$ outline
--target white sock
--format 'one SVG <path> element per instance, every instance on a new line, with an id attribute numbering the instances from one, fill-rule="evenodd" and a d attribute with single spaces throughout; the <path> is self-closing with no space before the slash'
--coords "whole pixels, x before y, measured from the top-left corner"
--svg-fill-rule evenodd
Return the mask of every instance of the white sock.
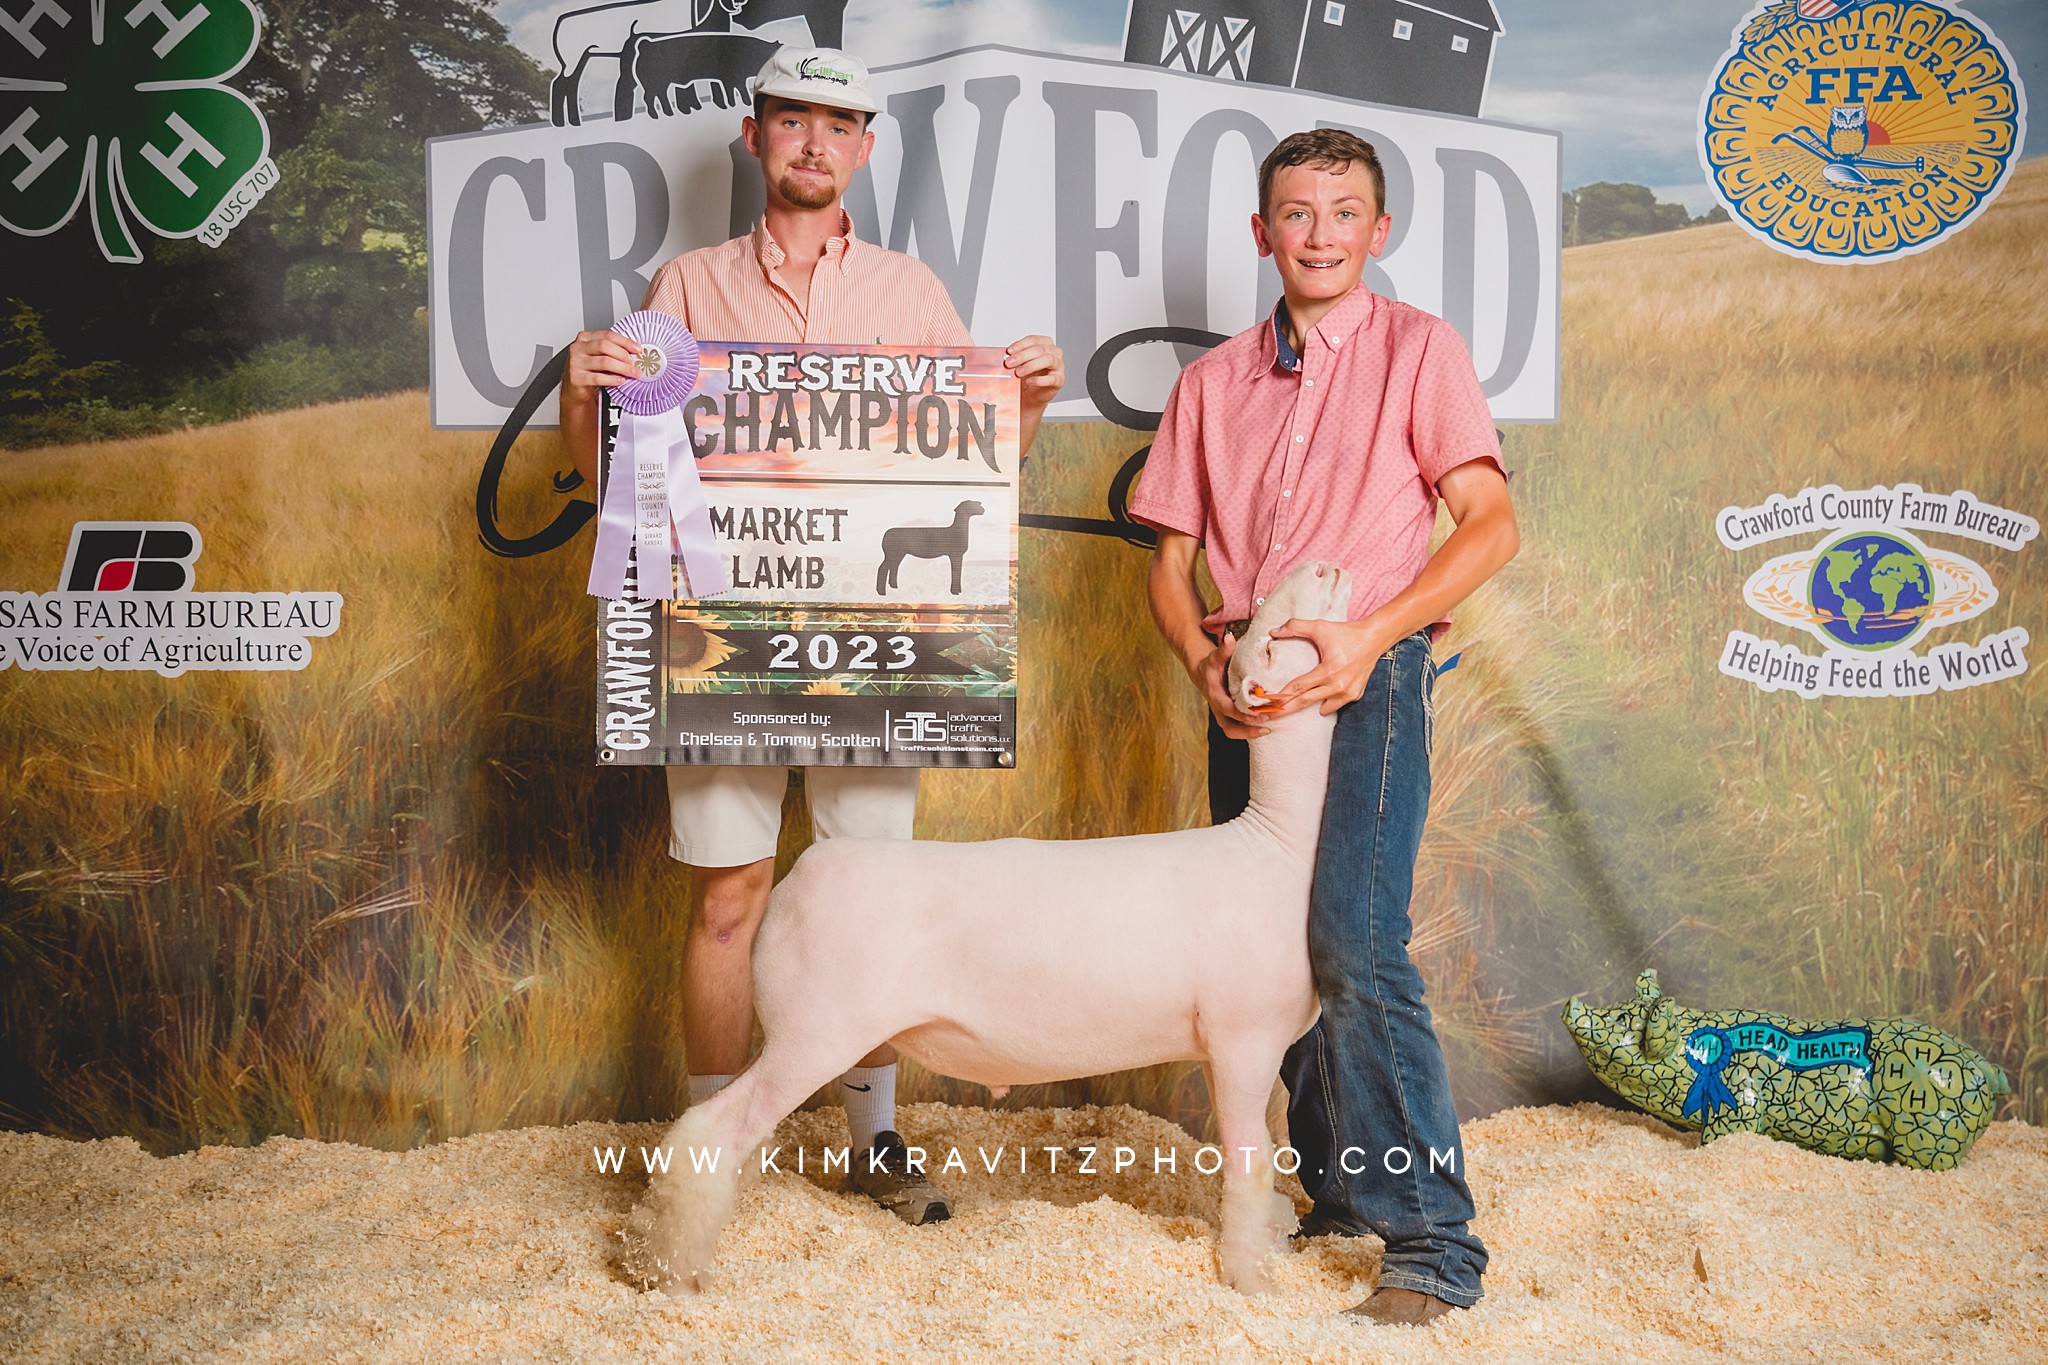
<path id="1" fill-rule="evenodd" d="M 839 1080 L 839 1094 L 845 1105 L 853 1150 L 858 1153 L 872 1146 L 877 1134 L 894 1128 L 896 1065 L 890 1064 L 885 1066 L 849 1068 Z"/>
<path id="2" fill-rule="evenodd" d="M 711 1074 L 701 1076 L 693 1075 L 689 1078 L 690 1094 L 690 1104 L 693 1108 L 730 1084 L 736 1077 L 731 1074 Z"/>

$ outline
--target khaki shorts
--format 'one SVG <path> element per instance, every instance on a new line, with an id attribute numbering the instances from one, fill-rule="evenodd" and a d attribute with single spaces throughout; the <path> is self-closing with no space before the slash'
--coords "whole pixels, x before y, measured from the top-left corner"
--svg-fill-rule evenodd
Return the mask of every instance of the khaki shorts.
<path id="1" fill-rule="evenodd" d="M 666 767 L 671 815 L 670 857 L 696 867 L 739 866 L 775 856 L 789 769 L 776 766 L 679 765 Z M 805 781 L 814 837 L 912 838 L 920 768 L 807 767 Z"/>

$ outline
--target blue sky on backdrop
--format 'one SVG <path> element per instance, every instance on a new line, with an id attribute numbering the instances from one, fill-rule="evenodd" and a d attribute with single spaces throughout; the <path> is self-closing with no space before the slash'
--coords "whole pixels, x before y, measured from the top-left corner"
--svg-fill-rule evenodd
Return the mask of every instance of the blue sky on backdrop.
<path id="1" fill-rule="evenodd" d="M 1754 0 L 1495 0 L 1506 30 L 1497 52 L 1483 117 L 1563 131 L 1565 186 L 1608 180 L 1642 183 L 1699 214 L 1714 202 L 1699 168 L 1697 141 L 1699 96 Z M 986 42 L 1085 56 L 1120 57 L 1125 6 L 1113 0 L 850 0 L 846 46 L 875 64 L 899 62 Z M 2048 0 L 1976 0 L 1965 7 L 1995 31 L 2012 54 L 2025 87 L 2048 92 Z M 549 37 L 554 16 L 591 0 L 507 0 L 496 9 L 521 44 L 550 67 Z M 2037 134 L 2029 137 L 2029 153 L 2047 146 Z"/>

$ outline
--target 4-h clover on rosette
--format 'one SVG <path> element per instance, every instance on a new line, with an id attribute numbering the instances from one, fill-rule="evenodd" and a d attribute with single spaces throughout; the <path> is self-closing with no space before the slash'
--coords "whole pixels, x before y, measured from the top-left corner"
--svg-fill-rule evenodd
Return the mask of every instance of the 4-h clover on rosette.
<path id="1" fill-rule="evenodd" d="M 30 0 L 19 14 L 0 9 L 0 224 L 21 235 L 41 236 L 65 227 L 85 206 L 102 253 L 111 262 L 133 263 L 142 260 L 132 221 L 165 238 L 194 237 L 215 222 L 209 246 L 260 197 L 258 169 L 268 167 L 269 133 L 261 113 L 247 95 L 224 84 L 255 52 L 261 19 L 250 0 Z"/>

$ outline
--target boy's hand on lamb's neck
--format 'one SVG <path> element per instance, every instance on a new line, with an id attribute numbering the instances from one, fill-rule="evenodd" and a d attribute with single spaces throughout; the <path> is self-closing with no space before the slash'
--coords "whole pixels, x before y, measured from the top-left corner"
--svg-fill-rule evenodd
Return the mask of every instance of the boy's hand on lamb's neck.
<path id="1" fill-rule="evenodd" d="M 1259 715 L 1269 721 L 1315 705 L 1327 716 L 1362 695 L 1380 658 L 1399 640 L 1385 638 L 1386 630 L 1369 617 L 1358 621 L 1336 621 L 1296 618 L 1271 631 L 1275 639 L 1303 639 L 1314 643 L 1320 657 L 1317 666 L 1289 683 Z"/>
<path id="2" fill-rule="evenodd" d="M 1222 643 L 1208 654 L 1196 660 L 1189 669 L 1190 676 L 1227 737 L 1235 739 L 1252 739 L 1265 735 L 1267 730 L 1257 719 L 1239 710 L 1228 691 L 1228 667 L 1237 645 L 1235 638 L 1226 634 Z"/>

